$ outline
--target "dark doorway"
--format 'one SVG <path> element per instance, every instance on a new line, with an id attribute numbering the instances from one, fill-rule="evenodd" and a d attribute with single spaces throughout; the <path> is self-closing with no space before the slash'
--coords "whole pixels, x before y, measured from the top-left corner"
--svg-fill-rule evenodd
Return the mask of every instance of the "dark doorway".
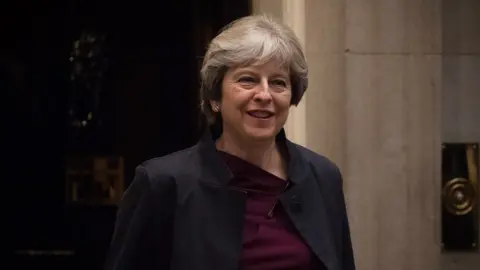
<path id="1" fill-rule="evenodd" d="M 136 165 L 149 158 L 164 155 L 194 144 L 200 134 L 197 88 L 199 64 L 208 40 L 224 25 L 232 20 L 250 14 L 249 1 L 191 0 L 154 2 L 150 1 L 129 1 L 60 0 L 46 3 L 41 1 L 8 1 L 2 4 L 2 33 L 5 41 L 0 57 L 3 93 L 2 104 L 8 113 L 5 117 L 6 174 L 4 175 L 7 221 L 2 244 L 15 269 L 29 269 L 33 266 L 60 269 L 101 269 L 114 225 L 116 206 L 106 204 L 70 204 L 67 199 L 66 168 L 70 156 L 121 156 L 124 161 L 123 171 L 124 187 L 129 185 Z M 80 87 L 72 84 L 72 53 L 75 48 L 74 42 L 89 34 L 101 41 L 102 53 L 94 54 L 95 61 L 87 57 L 81 62 L 90 68 L 83 73 L 87 78 Z M 95 51 L 93 44 L 84 51 Z"/>

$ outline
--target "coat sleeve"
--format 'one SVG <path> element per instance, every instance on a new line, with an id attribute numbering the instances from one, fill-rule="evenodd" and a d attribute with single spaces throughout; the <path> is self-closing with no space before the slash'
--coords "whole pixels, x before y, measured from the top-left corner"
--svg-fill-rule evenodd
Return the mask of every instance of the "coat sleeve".
<path id="1" fill-rule="evenodd" d="M 338 174 L 340 179 L 339 184 L 340 182 L 340 193 L 339 197 L 341 209 L 340 208 L 341 213 L 342 223 L 342 242 L 341 244 L 342 248 L 342 252 L 341 254 L 342 258 L 341 262 L 342 266 L 341 270 L 354 270 L 356 269 L 355 265 L 354 256 L 352 245 L 348 218 L 345 200 L 345 196 L 343 190 L 343 179 L 341 174 L 338 170 Z"/>
<path id="2" fill-rule="evenodd" d="M 134 179 L 124 194 L 117 213 L 114 230 L 104 269 L 107 270 L 132 270 L 169 269 L 171 250 L 171 235 L 174 204 L 172 202 L 175 191 L 171 190 L 166 183 L 165 179 L 156 179 L 155 184 L 149 178 L 143 166 L 138 166 L 136 170 Z"/>

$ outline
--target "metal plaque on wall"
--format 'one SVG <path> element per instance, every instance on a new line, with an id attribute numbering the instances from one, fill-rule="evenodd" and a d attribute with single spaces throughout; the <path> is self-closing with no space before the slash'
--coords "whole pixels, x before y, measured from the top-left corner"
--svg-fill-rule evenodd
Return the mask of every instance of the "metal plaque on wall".
<path id="1" fill-rule="evenodd" d="M 442 215 L 441 223 L 442 231 L 442 251 L 474 251 L 478 250 L 478 192 L 478 173 L 479 147 L 478 143 L 444 143 L 442 146 Z"/>

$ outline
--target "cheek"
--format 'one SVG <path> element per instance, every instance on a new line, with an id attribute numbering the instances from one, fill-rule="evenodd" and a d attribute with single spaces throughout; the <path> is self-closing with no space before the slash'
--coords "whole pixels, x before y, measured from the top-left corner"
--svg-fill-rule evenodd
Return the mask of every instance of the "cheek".
<path id="1" fill-rule="evenodd" d="M 250 91 L 232 91 L 223 96 L 222 101 L 222 106 L 225 106 L 230 108 L 233 109 L 241 110 L 246 107 L 252 99 L 254 94 Z"/>
<path id="2" fill-rule="evenodd" d="M 278 112 L 282 113 L 282 114 L 286 112 L 288 114 L 291 102 L 291 94 L 281 94 L 277 96 L 276 96 L 275 100 L 274 98 L 275 105 L 278 111 Z"/>
<path id="3" fill-rule="evenodd" d="M 278 114 L 279 118 L 278 116 L 278 121 L 282 123 L 282 124 L 285 123 L 288 118 L 289 114 L 289 107 L 285 108 L 287 109 L 282 109 L 282 111 Z"/>
<path id="4" fill-rule="evenodd" d="M 227 93 L 224 92 L 224 95 L 222 96 L 221 105 L 221 112 L 224 118 L 232 119 L 236 119 L 241 118 L 243 113 L 245 109 L 248 105 L 252 95 L 248 92 L 244 91 L 230 91 Z"/>

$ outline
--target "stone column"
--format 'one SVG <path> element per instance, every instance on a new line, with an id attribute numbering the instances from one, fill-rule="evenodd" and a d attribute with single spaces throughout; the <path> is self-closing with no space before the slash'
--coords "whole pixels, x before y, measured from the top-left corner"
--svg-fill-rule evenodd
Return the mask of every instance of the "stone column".
<path id="1" fill-rule="evenodd" d="M 295 132 L 289 131 L 294 124 L 287 124 L 287 134 L 296 142 L 295 134 L 306 133 L 302 138 L 307 147 L 330 158 L 339 165 L 344 175 L 346 196 L 357 267 L 361 270 L 438 270 L 440 258 L 439 236 L 440 198 L 440 181 L 441 27 L 441 0 L 361 0 L 304 0 L 304 16 L 291 17 L 285 10 L 293 1 L 255 0 L 254 12 L 272 13 L 292 26 L 292 21 L 305 24 L 303 36 L 310 72 L 310 84 L 304 103 L 302 124 L 295 126 Z M 289 121 L 298 121 L 299 113 Z M 282 11 L 278 10 L 282 1 Z"/>
<path id="2" fill-rule="evenodd" d="M 346 167 L 346 108 L 345 104 L 346 98 L 345 93 L 346 75 L 345 71 L 346 65 L 344 52 L 345 48 L 345 1 L 327 0 L 306 0 L 306 38 L 305 47 L 306 55 L 309 65 L 309 75 L 310 85 L 307 91 L 308 95 L 305 100 L 307 120 L 306 130 L 307 136 L 307 148 L 326 156 L 332 160 L 344 171 Z"/>
<path id="3" fill-rule="evenodd" d="M 420 270 L 439 270 L 440 249 L 439 229 L 440 219 L 440 143 L 441 126 L 440 122 L 441 86 L 441 0 L 420 1 L 414 0 L 376 0 L 350 1 L 346 0 L 345 52 L 346 68 L 346 146 L 346 164 L 344 175 L 348 186 L 347 199 L 357 261 L 359 269 Z"/>

